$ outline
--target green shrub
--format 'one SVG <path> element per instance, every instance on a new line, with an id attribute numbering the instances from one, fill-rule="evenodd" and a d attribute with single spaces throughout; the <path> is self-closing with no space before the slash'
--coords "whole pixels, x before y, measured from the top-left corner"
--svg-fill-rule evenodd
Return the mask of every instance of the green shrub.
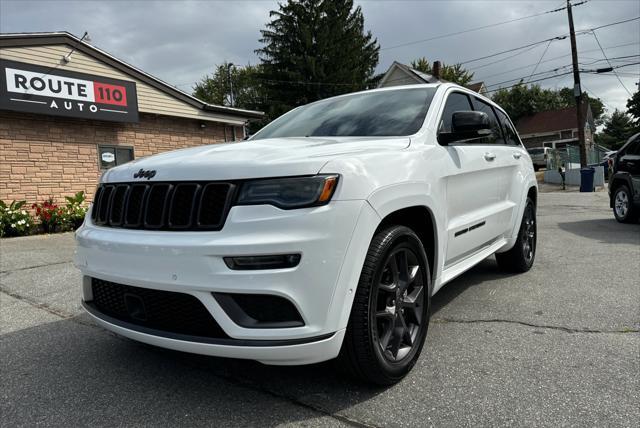
<path id="1" fill-rule="evenodd" d="M 81 191 L 72 196 L 73 197 L 66 196 L 67 204 L 63 209 L 62 220 L 67 230 L 77 230 L 82 224 L 87 211 L 87 207 L 83 206 L 86 199 L 85 192 Z"/>
<path id="2" fill-rule="evenodd" d="M 0 200 L 0 237 L 9 236 L 21 236 L 29 234 L 33 228 L 34 222 L 32 217 L 26 210 L 22 209 L 26 202 L 24 201 L 14 201 L 8 205 L 3 201 Z"/>

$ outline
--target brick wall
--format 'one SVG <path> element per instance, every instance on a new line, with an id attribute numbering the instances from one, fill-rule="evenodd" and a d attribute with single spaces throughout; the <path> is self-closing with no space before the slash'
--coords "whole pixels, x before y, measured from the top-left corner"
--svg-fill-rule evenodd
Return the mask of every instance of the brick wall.
<path id="1" fill-rule="evenodd" d="M 232 139 L 232 128 L 221 124 L 145 114 L 140 114 L 140 123 L 121 123 L 74 119 L 0 111 L 0 201 L 26 200 L 29 205 L 34 202 L 40 202 L 50 197 L 59 202 L 79 191 L 84 191 L 91 200 L 101 172 L 98 160 L 98 144 L 133 147 L 136 158 L 175 149 L 223 142 Z M 242 139 L 242 127 L 236 127 L 237 139 Z M 202 128 L 200 123 L 205 123 L 206 127 Z"/>

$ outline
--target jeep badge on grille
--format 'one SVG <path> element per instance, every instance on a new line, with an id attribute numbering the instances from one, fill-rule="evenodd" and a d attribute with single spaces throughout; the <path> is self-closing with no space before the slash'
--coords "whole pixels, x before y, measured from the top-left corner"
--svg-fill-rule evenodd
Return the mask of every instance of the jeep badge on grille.
<path id="1" fill-rule="evenodd" d="M 142 169 L 141 168 L 138 172 L 134 173 L 133 177 L 136 178 L 147 178 L 148 180 L 152 178 L 156 175 L 156 171 L 154 170 L 148 170 L 146 171 Z"/>

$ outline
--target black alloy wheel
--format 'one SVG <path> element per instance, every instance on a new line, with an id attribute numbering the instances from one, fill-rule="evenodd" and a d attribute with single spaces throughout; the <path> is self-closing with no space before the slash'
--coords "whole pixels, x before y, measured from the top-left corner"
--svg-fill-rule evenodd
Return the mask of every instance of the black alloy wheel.
<path id="1" fill-rule="evenodd" d="M 526 272 L 531 269 L 534 262 L 537 248 L 537 231 L 536 208 L 535 204 L 532 199 L 528 196 L 517 238 L 513 247 L 509 250 L 505 252 L 495 254 L 496 260 L 500 269 L 507 272 L 520 273 Z"/>
<path id="2" fill-rule="evenodd" d="M 529 265 L 531 265 L 535 256 L 536 244 L 536 234 L 537 230 L 535 208 L 532 204 L 527 204 L 524 214 L 521 231 L 522 239 L 521 238 L 522 246 L 522 250 L 525 262 Z"/>
<path id="3" fill-rule="evenodd" d="M 426 339 L 430 313 L 431 283 L 429 264 L 422 242 L 412 230 L 404 226 L 390 226 L 376 233 L 369 247 L 354 299 L 347 329 L 338 360 L 340 366 L 348 372 L 370 383 L 381 385 L 390 385 L 402 379 L 416 363 Z"/>
<path id="4" fill-rule="evenodd" d="M 374 329 L 373 333 L 380 351 L 385 358 L 392 362 L 400 361 L 408 355 L 417 341 L 418 335 L 424 320 L 422 311 L 426 294 L 423 276 L 417 256 L 410 248 L 399 247 L 387 257 L 380 279 L 377 283 L 377 291 L 373 297 L 371 314 L 374 318 L 371 323 Z"/>

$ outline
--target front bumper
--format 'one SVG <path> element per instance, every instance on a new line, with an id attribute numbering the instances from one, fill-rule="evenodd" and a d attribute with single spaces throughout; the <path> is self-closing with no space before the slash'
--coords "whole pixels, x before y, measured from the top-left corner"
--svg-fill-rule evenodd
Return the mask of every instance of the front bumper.
<path id="1" fill-rule="evenodd" d="M 89 313 L 105 328 L 136 340 L 171 349 L 217 356 L 254 359 L 271 364 L 304 364 L 326 360 L 336 356 L 340 348 L 355 288 L 366 250 L 379 219 L 366 201 L 335 201 L 323 207 L 286 211 L 267 205 L 233 207 L 223 229 L 218 232 L 165 232 L 120 229 L 95 226 L 89 220 L 76 232 L 77 248 L 75 262 L 84 276 L 83 299 Z M 196 340 L 145 330 L 137 326 L 120 323 L 92 308 L 91 277 L 131 286 L 191 294 L 201 302 L 232 341 L 228 342 Z M 245 328 L 235 323 L 225 312 L 213 296 L 212 292 L 256 294 L 270 294 L 286 298 L 293 303 L 304 321 L 304 326 L 289 328 Z M 228 269 L 222 258 L 228 256 L 282 254 L 299 253 L 302 257 L 299 265 L 293 268 L 245 271 Z"/>

